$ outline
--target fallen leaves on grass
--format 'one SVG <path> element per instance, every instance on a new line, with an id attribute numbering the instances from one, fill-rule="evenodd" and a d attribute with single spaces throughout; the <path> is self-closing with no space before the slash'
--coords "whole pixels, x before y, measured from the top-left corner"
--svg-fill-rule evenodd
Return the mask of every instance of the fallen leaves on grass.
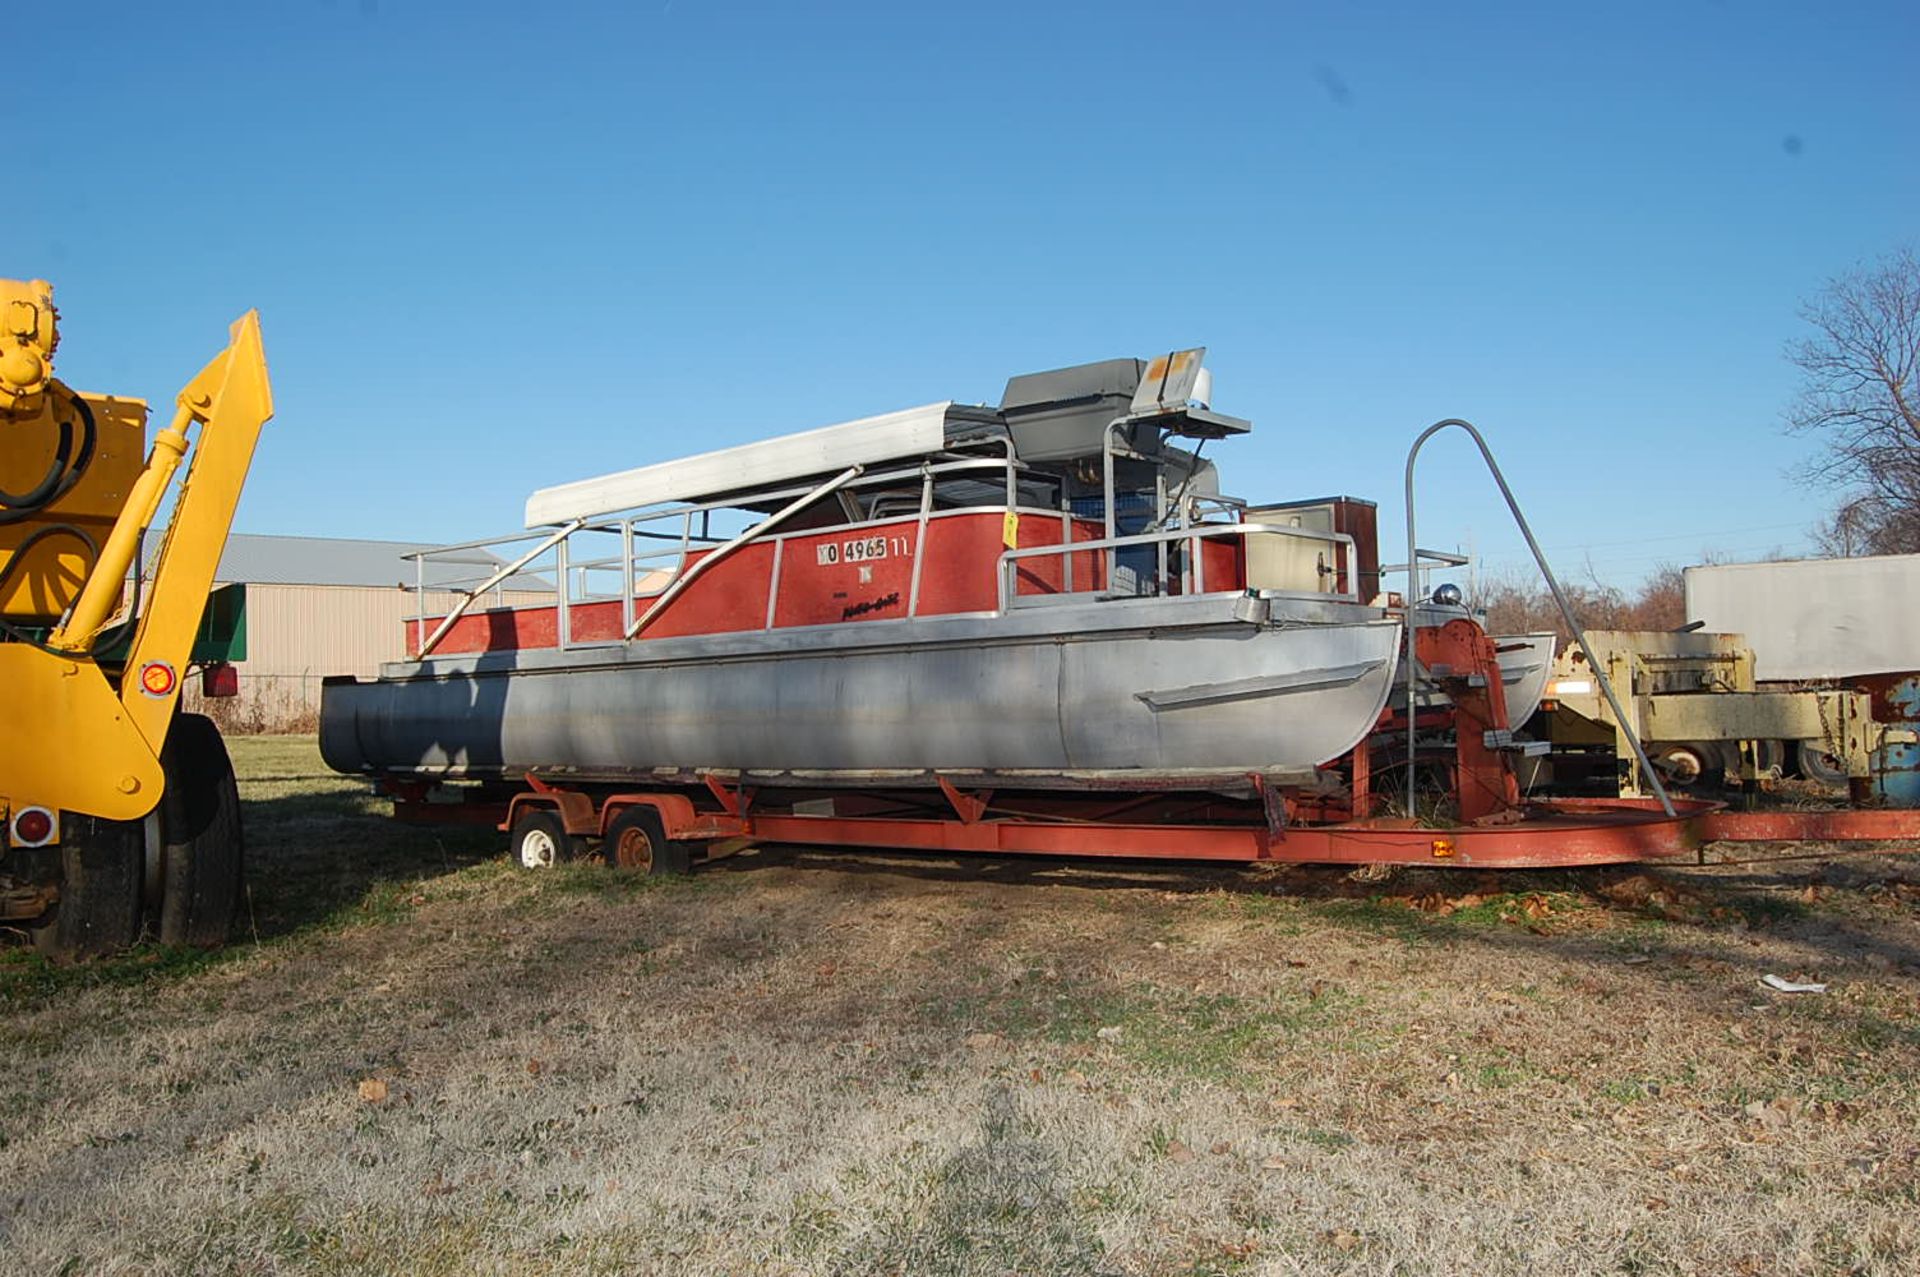
<path id="1" fill-rule="evenodd" d="M 1527 928 L 1544 935 L 1537 925 L 1565 911 L 1562 905 L 1546 894 L 1538 892 L 1512 897 L 1489 896 L 1477 891 L 1454 895 L 1436 890 L 1420 894 L 1382 897 L 1382 903 L 1395 905 L 1436 917 L 1445 917 L 1484 906 L 1497 905 L 1497 920 L 1506 925 L 1532 924 Z"/>
<path id="2" fill-rule="evenodd" d="M 1460 910 L 1473 908 L 1485 903 L 1485 897 L 1476 892 L 1451 897 L 1439 891 L 1434 891 L 1417 896 L 1398 898 L 1409 908 L 1439 916 L 1447 916 Z"/>
<path id="3" fill-rule="evenodd" d="M 1231 1260 L 1244 1260 L 1250 1258 L 1259 1248 L 1259 1237 L 1250 1230 L 1240 1242 L 1220 1242 L 1220 1249 L 1223 1255 Z"/>
<path id="4" fill-rule="evenodd" d="M 1778 1129 L 1789 1125 L 1805 1108 L 1803 1101 L 1790 1097 L 1778 1097 L 1767 1101 L 1755 1101 L 1746 1105 L 1743 1110 L 1746 1117 L 1758 1122 L 1765 1128 Z"/>
<path id="5" fill-rule="evenodd" d="M 1597 893 L 1612 903 L 1634 907 L 1642 907 L 1654 901 L 1656 897 L 1664 894 L 1660 886 L 1647 874 L 1636 874 L 1599 887 Z"/>
<path id="6" fill-rule="evenodd" d="M 1851 1121 L 1860 1114 L 1858 1106 L 1842 1101 L 1825 1101 L 1809 1102 L 1796 1097 L 1777 1097 L 1771 1100 L 1751 1102 L 1743 1107 L 1742 1115 L 1769 1130 L 1780 1129 L 1803 1119 L 1828 1124 L 1834 1124 Z"/>
<path id="7" fill-rule="evenodd" d="M 1643 911 L 1665 918 L 1684 921 L 1697 919 L 1710 913 L 1717 917 L 1727 916 L 1727 910 L 1710 911 L 1699 893 L 1645 873 L 1637 873 L 1597 887 L 1596 892 L 1600 897 L 1617 906 Z"/>
<path id="8" fill-rule="evenodd" d="M 383 1104 L 389 1097 L 389 1086 L 384 1080 L 377 1078 L 368 1078 L 359 1082 L 357 1089 L 358 1097 L 364 1102 L 370 1104 Z"/>

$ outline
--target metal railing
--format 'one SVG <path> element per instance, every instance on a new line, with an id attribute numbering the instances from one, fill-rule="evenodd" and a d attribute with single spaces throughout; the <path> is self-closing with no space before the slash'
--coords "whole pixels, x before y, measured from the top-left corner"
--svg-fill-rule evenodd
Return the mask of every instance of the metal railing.
<path id="1" fill-rule="evenodd" d="M 1071 511 L 1019 507 L 1020 476 L 1027 470 L 1006 441 L 1003 456 L 940 454 L 884 469 L 845 472 L 826 483 L 797 484 L 710 501 L 644 509 L 596 522 L 580 518 L 560 527 L 517 532 L 409 553 L 415 565 L 417 659 L 427 658 L 471 609 L 490 595 L 498 602 L 502 590 L 553 597 L 556 642 L 561 649 L 618 645 L 636 636 L 714 562 L 754 541 L 773 545 L 764 628 L 775 626 L 787 540 L 832 531 L 911 525 L 915 530 L 905 617 L 919 616 L 927 527 L 936 518 L 991 513 L 1060 522 L 1061 544 L 1006 549 L 995 565 L 998 610 L 1083 600 L 1091 594 L 1109 598 L 1208 593 L 1204 542 L 1274 536 L 1332 546 L 1335 566 L 1318 565 L 1319 574 L 1348 582 L 1350 589 L 1261 589 L 1268 596 L 1359 602 L 1355 541 L 1345 534 L 1253 522 L 1192 523 L 1202 512 L 1237 517 L 1246 504 L 1228 497 L 1197 496 L 1181 501 L 1182 526 L 1089 540 L 1072 540 L 1079 521 Z M 834 495 L 889 490 L 889 504 L 911 506 L 917 488 L 918 510 L 797 532 L 775 533 L 784 516 Z M 982 504 L 935 510 L 936 481 L 965 480 L 975 473 L 1004 485 L 1004 505 Z M 616 602 L 621 606 L 617 636 L 581 640 L 574 637 L 574 606 Z M 1062 559 L 1060 590 L 1044 594 L 1019 593 L 1020 565 L 1049 556 Z M 1155 567 L 1131 589 L 1115 589 L 1118 551 L 1151 546 Z M 749 498 L 758 508 L 780 504 L 776 513 L 730 536 L 714 528 L 715 513 L 740 513 Z M 1073 555 L 1087 553 L 1105 557 L 1092 589 L 1075 590 Z M 465 596 L 428 631 L 427 595 L 445 591 Z M 615 536 L 614 552 L 581 554 L 589 537 Z M 447 574 L 447 566 L 485 567 L 486 572 Z M 1115 502 L 1108 500 L 1102 515 L 1111 523 Z M 1239 593 L 1246 587 L 1238 581 L 1219 593 Z M 534 544 L 506 559 L 508 549 Z"/>
<path id="2" fill-rule="evenodd" d="M 1150 590 L 1113 591 L 1113 555 L 1108 554 L 1107 586 L 1079 592 L 1073 589 L 1072 556 L 1137 546 L 1157 547 L 1160 562 L 1166 561 L 1165 550 L 1180 542 L 1190 542 L 1181 570 L 1182 595 L 1208 594 L 1201 541 L 1272 535 L 1333 545 L 1339 553 L 1338 566 L 1331 570 L 1336 580 L 1344 576 L 1351 587 L 1346 591 L 1261 589 L 1263 595 L 1363 603 L 1358 592 L 1355 543 L 1351 535 L 1254 522 L 1216 525 L 1199 525 L 1154 532 L 1005 550 L 997 565 L 999 611 L 1005 612 L 1015 607 L 1041 606 L 1083 600 L 1089 593 L 1109 597 L 1157 596 L 1170 593 L 1170 572 L 1162 569 Z M 1028 559 L 1064 557 L 1060 592 L 1021 595 L 1016 588 L 1019 565 Z M 1247 587 L 1238 583 L 1217 593 L 1242 593 Z"/>
<path id="3" fill-rule="evenodd" d="M 718 555 L 757 540 L 772 541 L 776 551 L 765 626 L 772 628 L 780 576 L 781 547 L 789 536 L 815 534 L 826 529 L 772 536 L 779 519 L 763 519 L 732 538 L 713 534 L 712 514 L 740 510 L 743 498 L 763 503 L 785 502 L 785 514 L 842 489 L 850 491 L 913 485 L 921 493 L 917 514 L 847 522 L 849 528 L 911 522 L 917 529 L 908 615 L 917 614 L 921 574 L 920 546 L 929 520 L 938 516 L 933 507 L 935 480 L 967 477 L 969 472 L 1002 476 L 1007 507 L 1017 509 L 1019 476 L 1026 470 L 1006 440 L 1002 457 L 943 454 L 904 466 L 839 476 L 832 483 L 795 485 L 701 503 L 676 504 L 604 521 L 577 520 L 557 528 L 522 531 L 409 553 L 401 557 L 415 562 L 416 635 L 426 634 L 428 592 L 450 592 L 466 596 L 442 618 L 413 655 L 424 660 L 481 598 L 517 577 L 523 578 L 516 592 L 553 593 L 559 647 L 619 645 L 624 638 L 578 641 L 573 637 L 572 610 L 577 603 L 614 601 L 616 595 L 591 589 L 593 574 L 619 574 L 620 634 L 631 638 Z M 574 553 L 574 538 L 589 534 L 615 534 L 619 539 L 617 552 L 582 558 Z M 429 566 L 478 565 L 492 569 L 488 573 L 428 575 Z M 539 543 L 506 563 L 496 551 L 530 542 Z M 645 580 L 640 570 L 653 563 L 667 563 L 666 573 Z M 659 550 L 636 552 L 637 541 L 665 541 Z M 676 520 L 678 534 L 647 526 Z M 636 601 L 654 600 L 645 614 L 636 615 Z M 995 508 L 983 505 L 944 513 L 975 513 Z"/>

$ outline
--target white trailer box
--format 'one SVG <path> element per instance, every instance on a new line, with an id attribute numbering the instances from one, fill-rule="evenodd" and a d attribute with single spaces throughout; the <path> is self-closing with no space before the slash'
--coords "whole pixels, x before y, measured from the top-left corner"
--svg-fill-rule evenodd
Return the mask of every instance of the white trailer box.
<path id="1" fill-rule="evenodd" d="M 1688 567 L 1684 574 L 1688 620 L 1703 622 L 1707 631 L 1741 633 L 1756 655 L 1756 679 L 1762 682 L 1832 679 L 1920 670 L 1920 554 Z"/>

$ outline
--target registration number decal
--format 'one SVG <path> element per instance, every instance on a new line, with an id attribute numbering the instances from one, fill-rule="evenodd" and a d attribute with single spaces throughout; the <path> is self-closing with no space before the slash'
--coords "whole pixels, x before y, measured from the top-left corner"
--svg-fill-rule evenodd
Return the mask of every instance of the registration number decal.
<path id="1" fill-rule="evenodd" d="M 837 543 L 821 543 L 816 548 L 818 565 L 829 566 L 845 562 L 850 563 L 868 562 L 888 558 L 890 553 L 906 553 L 906 538 L 888 538 L 883 536 L 851 539 Z"/>

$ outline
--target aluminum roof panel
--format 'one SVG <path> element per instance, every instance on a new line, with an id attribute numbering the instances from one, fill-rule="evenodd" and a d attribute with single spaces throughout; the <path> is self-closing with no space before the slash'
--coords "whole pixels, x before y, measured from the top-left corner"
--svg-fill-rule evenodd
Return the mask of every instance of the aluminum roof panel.
<path id="1" fill-rule="evenodd" d="M 847 468 L 936 452 L 947 446 L 950 401 L 944 401 L 537 490 L 527 499 L 525 525 L 532 529 L 669 502 L 695 501 L 749 488 L 772 486 Z"/>

